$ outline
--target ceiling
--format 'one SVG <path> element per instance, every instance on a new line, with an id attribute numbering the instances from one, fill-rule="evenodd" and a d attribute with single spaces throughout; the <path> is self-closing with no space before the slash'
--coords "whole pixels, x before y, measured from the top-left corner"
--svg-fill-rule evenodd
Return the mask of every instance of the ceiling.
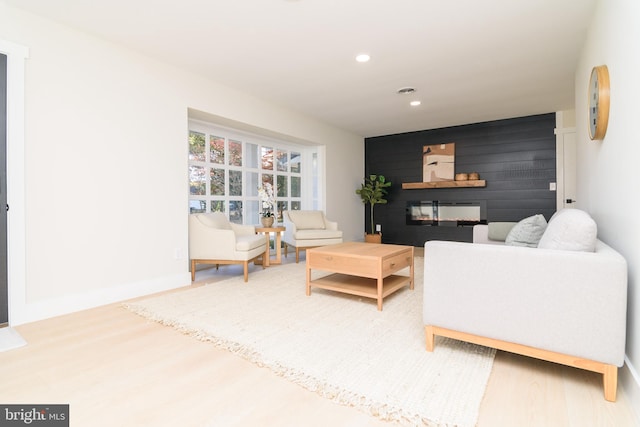
<path id="1" fill-rule="evenodd" d="M 213 80 L 365 137 L 428 129 L 571 109 L 574 104 L 574 72 L 597 0 L 193 0 L 6 0 L 6 2 L 201 74 Z M 364 51 L 372 57 L 368 63 L 356 63 L 355 56 Z M 398 95 L 397 90 L 407 86 L 416 88 L 414 95 Z M 421 100 L 421 106 L 409 107 L 410 100 Z"/>

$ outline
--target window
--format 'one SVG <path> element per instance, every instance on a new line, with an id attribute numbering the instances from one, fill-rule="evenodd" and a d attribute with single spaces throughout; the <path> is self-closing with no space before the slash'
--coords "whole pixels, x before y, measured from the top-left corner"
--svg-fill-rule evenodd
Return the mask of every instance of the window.
<path id="1" fill-rule="evenodd" d="M 315 209 L 317 205 L 317 194 L 304 194 L 303 185 L 305 181 L 311 190 L 317 188 L 316 147 L 299 146 L 289 143 L 269 139 L 207 124 L 193 121 L 190 125 L 189 136 L 189 209 L 191 213 L 220 211 L 225 213 L 232 222 L 242 224 L 255 224 L 259 222 L 260 205 L 257 189 L 266 182 L 276 186 L 277 213 L 277 221 L 282 222 L 282 212 L 286 210 L 300 210 L 305 205 Z M 304 157 L 308 157 L 309 167 L 305 168 Z M 306 204 L 302 200 L 308 200 Z"/>

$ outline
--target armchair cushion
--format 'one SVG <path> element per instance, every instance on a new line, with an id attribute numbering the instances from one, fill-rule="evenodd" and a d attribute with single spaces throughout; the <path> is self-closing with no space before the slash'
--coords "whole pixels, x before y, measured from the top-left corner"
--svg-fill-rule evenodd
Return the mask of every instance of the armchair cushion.
<path id="1" fill-rule="evenodd" d="M 224 214 L 220 212 L 209 213 L 211 214 L 201 215 L 197 215 L 196 219 L 204 225 L 212 228 L 230 230 L 231 226 L 228 220 Z"/>
<path id="2" fill-rule="evenodd" d="M 261 235 L 252 234 L 254 235 L 236 235 L 236 243 L 235 247 L 236 251 L 250 251 L 256 249 L 265 248 L 265 238 Z"/>
<path id="3" fill-rule="evenodd" d="M 320 229 L 308 230 L 307 229 L 296 231 L 294 236 L 297 240 L 314 239 L 337 239 L 342 238 L 342 231 L 338 230 L 330 230 Z"/>
<path id="4" fill-rule="evenodd" d="M 296 226 L 297 230 L 311 230 L 326 229 L 323 212 L 319 211 L 297 211 L 289 211 L 289 215 L 290 219 Z"/>

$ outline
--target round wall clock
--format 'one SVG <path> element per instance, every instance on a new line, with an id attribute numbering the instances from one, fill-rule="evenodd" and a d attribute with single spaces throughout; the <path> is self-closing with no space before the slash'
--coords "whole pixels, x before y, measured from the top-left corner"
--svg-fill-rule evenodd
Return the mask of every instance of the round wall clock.
<path id="1" fill-rule="evenodd" d="M 589 85 L 589 135 L 592 140 L 600 140 L 604 138 L 607 130 L 609 116 L 610 96 L 610 86 L 608 69 L 606 65 L 593 67 L 591 74 Z"/>

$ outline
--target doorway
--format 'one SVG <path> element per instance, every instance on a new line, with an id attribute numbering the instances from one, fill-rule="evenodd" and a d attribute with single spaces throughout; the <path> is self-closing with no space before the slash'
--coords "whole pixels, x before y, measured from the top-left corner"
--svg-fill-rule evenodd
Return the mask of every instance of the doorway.
<path id="1" fill-rule="evenodd" d="M 556 209 L 559 210 L 565 208 L 575 207 L 577 190 L 576 167 L 576 142 L 575 111 L 556 112 L 556 127 L 555 131 L 556 139 L 556 170 L 557 174 L 556 203 Z"/>

